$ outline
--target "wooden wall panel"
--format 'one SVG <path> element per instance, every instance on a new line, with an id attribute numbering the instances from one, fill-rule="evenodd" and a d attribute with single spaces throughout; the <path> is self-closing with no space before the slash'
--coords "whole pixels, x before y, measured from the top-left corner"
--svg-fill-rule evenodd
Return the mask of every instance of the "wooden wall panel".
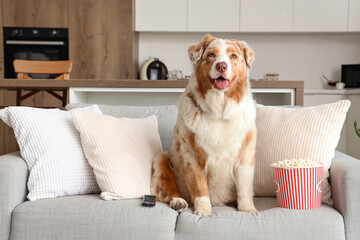
<path id="1" fill-rule="evenodd" d="M 3 4 L 3 0 L 0 0 L 0 11 L 1 15 L 0 20 L 0 79 L 4 77 L 4 73 L 3 69 L 4 65 L 3 58 L 3 27 L 3 18 L 2 20 L 3 12 L 3 8 L 2 10 Z M 5 132 L 6 124 L 4 124 L 0 119 L 0 155 L 1 155 L 5 153 Z M 5 97 L 5 89 L 0 89 L 0 105 L 5 105 L 5 101 L 4 103 Z"/>
<path id="2" fill-rule="evenodd" d="M 25 27 L 43 27 L 62 28 L 66 28 L 69 26 L 68 17 L 68 0 L 3 0 L 3 10 L 4 26 Z"/>
<path id="3" fill-rule="evenodd" d="M 13 129 L 9 127 L 6 125 L 4 128 L 4 153 L 9 153 L 13 152 L 18 151 L 18 147 L 15 136 L 14 135 Z M 16 104 L 16 91 L 10 91 L 5 89 L 4 92 L 4 100 L 5 106 L 12 106 Z"/>
<path id="4" fill-rule="evenodd" d="M 4 122 L 0 120 L 0 155 L 3 155 L 5 152 L 5 128 L 7 127 L 5 123 Z M 4 89 L 0 89 L 0 105 L 4 105 L 5 93 L 6 90 Z"/>
<path id="5" fill-rule="evenodd" d="M 3 17 L 2 19 L 3 13 L 3 0 L 0 0 L 0 33 L 0 79 L 4 77 L 4 61 L 3 56 L 4 58 L 3 47 Z"/>
<path id="6" fill-rule="evenodd" d="M 136 34 L 133 30 L 133 1 L 127 0 L 77 0 L 69 2 L 69 36 L 70 58 L 73 62 L 73 68 L 71 78 L 76 79 L 132 79 L 136 78 L 137 61 L 136 60 L 136 50 L 138 46 Z"/>

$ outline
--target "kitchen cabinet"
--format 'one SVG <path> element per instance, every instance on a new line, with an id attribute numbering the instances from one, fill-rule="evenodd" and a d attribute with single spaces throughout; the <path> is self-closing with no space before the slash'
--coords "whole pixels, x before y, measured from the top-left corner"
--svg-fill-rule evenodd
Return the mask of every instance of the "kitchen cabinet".
<path id="1" fill-rule="evenodd" d="M 71 78 L 92 79 L 96 78 L 101 79 L 121 79 L 136 78 L 137 66 L 137 51 L 138 45 L 137 34 L 133 30 L 134 26 L 133 15 L 133 1 L 125 0 L 77 0 L 75 1 L 69 1 L 69 38 L 70 58 L 73 62 L 73 66 Z"/>
<path id="2" fill-rule="evenodd" d="M 187 31 L 187 8 L 188 0 L 135 0 L 135 15 L 136 31 L 166 31 L 170 32 L 175 31 Z"/>
<path id="3" fill-rule="evenodd" d="M 164 103 L 171 105 L 176 105 L 180 96 L 185 90 L 188 80 L 175 80 L 169 81 L 165 80 L 149 81 L 127 80 L 117 80 L 109 81 L 107 80 L 83 82 L 83 86 L 79 86 L 80 81 L 76 81 L 72 80 L 69 87 L 69 103 L 76 103 L 100 104 L 111 105 L 146 106 L 164 105 Z M 257 102 L 266 105 L 294 105 L 303 106 L 304 81 L 251 81 L 252 91 Z"/>
<path id="4" fill-rule="evenodd" d="M 3 22 L 4 26 L 11 27 L 42 27 L 63 28 L 67 28 L 69 24 L 68 23 L 68 1 L 60 0 L 3 0 L 3 7 L 4 11 L 3 18 Z"/>
<path id="5" fill-rule="evenodd" d="M 273 0 L 269 1 L 263 0 L 224 0 L 220 1 L 216 0 L 136 0 L 136 31 L 141 32 L 154 32 L 158 31 L 171 32 L 337 32 L 360 31 L 360 0 Z"/>
<path id="6" fill-rule="evenodd" d="M 274 0 L 270 1 L 258 0 L 241 0 L 240 13 L 240 32 L 288 32 L 292 31 L 293 19 L 293 1 L 285 0 Z"/>
<path id="7" fill-rule="evenodd" d="M 338 32 L 347 31 L 348 13 L 348 0 L 294 0 L 294 26 L 293 30 L 296 32 Z"/>
<path id="8" fill-rule="evenodd" d="M 349 0 L 349 18 L 348 27 L 348 31 L 360 31 L 360 0 Z"/>
<path id="9" fill-rule="evenodd" d="M 220 1 L 216 0 L 188 0 L 188 31 L 205 32 L 239 32 L 239 28 L 240 0 L 224 0 Z"/>

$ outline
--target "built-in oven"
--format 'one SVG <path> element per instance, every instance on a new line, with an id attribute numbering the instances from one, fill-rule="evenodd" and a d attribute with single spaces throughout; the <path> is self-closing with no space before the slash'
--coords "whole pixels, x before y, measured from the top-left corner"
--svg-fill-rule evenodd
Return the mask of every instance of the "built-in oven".
<path id="1" fill-rule="evenodd" d="M 4 45 L 4 68 L 5 78 L 16 78 L 13 66 L 13 60 L 18 59 L 47 61 L 50 60 L 69 60 L 68 37 L 68 29 L 62 28 L 31 28 L 9 27 L 3 27 Z M 34 74 L 30 77 L 37 78 L 51 78 L 51 76 Z"/>

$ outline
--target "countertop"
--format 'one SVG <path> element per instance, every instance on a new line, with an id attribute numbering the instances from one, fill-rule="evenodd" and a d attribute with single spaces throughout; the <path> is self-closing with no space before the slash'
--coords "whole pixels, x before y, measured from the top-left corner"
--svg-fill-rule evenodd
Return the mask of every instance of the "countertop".
<path id="1" fill-rule="evenodd" d="M 189 80 L 138 80 L 118 79 L 114 80 L 108 79 L 74 79 L 66 80 L 44 79 L 0 79 L 0 88 L 14 88 L 18 87 L 27 88 L 57 88 L 80 87 L 102 87 L 125 88 L 185 88 Z M 251 84 L 252 88 L 294 88 L 299 90 L 304 88 L 304 81 L 271 81 L 255 80 L 251 80 Z"/>
<path id="2" fill-rule="evenodd" d="M 353 88 L 337 89 L 333 88 L 335 89 L 306 89 L 304 90 L 304 94 L 309 95 L 359 95 L 360 93 L 360 88 Z"/>

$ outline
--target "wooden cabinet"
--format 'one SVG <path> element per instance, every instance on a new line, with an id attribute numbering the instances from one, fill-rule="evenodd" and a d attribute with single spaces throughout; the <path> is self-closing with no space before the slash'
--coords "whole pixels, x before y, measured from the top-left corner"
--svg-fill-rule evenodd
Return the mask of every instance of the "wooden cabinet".
<path id="1" fill-rule="evenodd" d="M 348 13 L 348 0 L 294 0 L 294 31 L 299 32 L 336 32 L 347 31 Z"/>
<path id="2" fill-rule="evenodd" d="M 207 32 L 239 32 L 239 24 L 240 0 L 224 0 L 220 1 L 216 0 L 188 0 L 188 31 Z"/>
<path id="3" fill-rule="evenodd" d="M 121 79 L 136 78 L 137 66 L 137 49 L 138 45 L 137 36 L 133 29 L 133 1 L 125 0 L 77 0 L 75 1 L 69 1 L 69 38 L 70 58 L 73 62 L 73 66 L 71 78 L 90 79 L 98 78 L 99 79 Z"/>
<path id="4" fill-rule="evenodd" d="M 135 31 L 166 31 L 170 32 L 175 31 L 187 31 L 187 0 L 135 0 L 136 24 Z"/>
<path id="5" fill-rule="evenodd" d="M 349 0 L 349 18 L 348 27 L 348 31 L 360 31 L 360 0 Z"/>
<path id="6" fill-rule="evenodd" d="M 4 7 L 3 16 L 3 22 L 4 26 L 25 27 L 41 27 L 64 28 L 68 28 L 68 1 L 62 0 L 3 0 L 3 9 Z"/>
<path id="7" fill-rule="evenodd" d="M 258 0 L 241 0 L 240 13 L 240 32 L 288 32 L 292 31 L 293 19 L 293 1 L 285 0 L 274 0 L 270 1 Z"/>

